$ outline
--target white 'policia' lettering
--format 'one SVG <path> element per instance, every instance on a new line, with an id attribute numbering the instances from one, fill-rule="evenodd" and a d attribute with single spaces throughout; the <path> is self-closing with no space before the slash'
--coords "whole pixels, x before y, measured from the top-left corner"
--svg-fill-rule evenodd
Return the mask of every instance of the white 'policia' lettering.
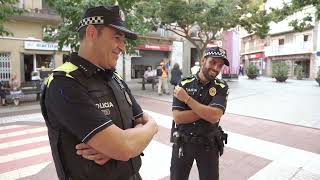
<path id="1" fill-rule="evenodd" d="M 111 103 L 113 102 L 104 102 L 96 104 L 97 108 L 102 109 L 113 107 L 115 106 Z"/>

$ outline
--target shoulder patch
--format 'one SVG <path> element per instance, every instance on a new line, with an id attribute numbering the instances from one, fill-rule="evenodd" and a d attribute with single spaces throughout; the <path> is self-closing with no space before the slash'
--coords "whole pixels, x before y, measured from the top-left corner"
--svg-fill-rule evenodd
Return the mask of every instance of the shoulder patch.
<path id="1" fill-rule="evenodd" d="M 67 73 L 67 74 L 78 69 L 78 67 L 70 62 L 67 62 L 57 68 L 52 71 L 62 71 Z"/>
<path id="2" fill-rule="evenodd" d="M 188 83 L 189 83 L 195 80 L 195 77 L 193 76 L 186 78 L 181 81 L 182 86 L 183 86 Z"/>
<path id="3" fill-rule="evenodd" d="M 224 88 L 226 86 L 226 82 L 218 79 L 214 80 L 214 83 L 222 88 Z"/>

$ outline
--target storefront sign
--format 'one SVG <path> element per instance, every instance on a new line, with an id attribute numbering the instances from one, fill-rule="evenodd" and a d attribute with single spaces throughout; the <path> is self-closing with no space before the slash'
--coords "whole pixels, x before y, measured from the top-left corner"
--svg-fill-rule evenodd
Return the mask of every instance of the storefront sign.
<path id="1" fill-rule="evenodd" d="M 144 45 L 138 45 L 137 49 L 138 48 L 140 50 L 144 50 L 159 51 L 171 51 L 171 46 L 169 45 L 150 45 L 146 44 Z"/>
<path id="2" fill-rule="evenodd" d="M 31 41 L 24 41 L 24 48 L 28 50 L 44 50 L 51 51 L 56 50 L 54 51 L 58 50 L 58 44 L 56 43 L 39 42 Z M 62 51 L 70 51 L 71 49 L 70 47 L 64 46 L 62 49 Z"/>
<path id="3" fill-rule="evenodd" d="M 252 59 L 262 58 L 263 57 L 263 53 L 257 53 L 253 54 L 247 55 L 246 56 L 245 58 Z"/>

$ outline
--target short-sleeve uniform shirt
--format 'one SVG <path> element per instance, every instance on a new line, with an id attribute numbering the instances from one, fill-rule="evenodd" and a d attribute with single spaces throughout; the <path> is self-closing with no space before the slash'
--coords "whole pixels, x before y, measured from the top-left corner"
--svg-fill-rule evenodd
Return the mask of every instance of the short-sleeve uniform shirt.
<path id="1" fill-rule="evenodd" d="M 125 89 L 126 93 L 122 95 L 127 97 L 127 102 L 119 102 L 122 103 L 130 103 L 133 116 L 136 119 L 143 115 L 143 111 L 131 93 L 124 81 L 118 82 L 114 77 L 114 72 L 97 67 L 74 53 L 71 56 L 70 62 L 79 68 L 78 73 L 82 73 L 83 77 L 90 79 L 90 81 L 96 85 L 90 87 L 89 89 L 73 78 L 62 76 L 55 77 L 47 89 L 45 104 L 49 118 L 50 126 L 56 129 L 62 129 L 72 133 L 80 142 L 86 142 L 95 134 L 113 124 L 114 124 L 121 128 L 124 123 L 118 120 L 121 118 L 121 107 L 115 96 L 115 89 L 119 94 L 118 90 Z M 135 119 L 127 119 L 131 121 Z"/>
<path id="2" fill-rule="evenodd" d="M 225 112 L 227 104 L 227 99 L 229 90 L 228 86 L 226 82 L 222 80 L 216 79 L 205 84 L 201 83 L 198 73 L 197 74 L 184 79 L 181 81 L 180 85 L 188 94 L 190 96 L 198 102 L 202 104 L 214 107 L 219 108 Z M 182 132 L 186 134 L 197 135 L 205 135 L 210 129 L 210 127 L 217 127 L 219 123 L 212 124 L 207 121 L 201 119 L 195 122 L 187 124 L 183 124 L 177 125 L 178 129 L 182 131 Z M 172 110 L 178 110 L 182 111 L 187 110 L 192 110 L 188 105 L 174 97 L 173 100 Z"/>

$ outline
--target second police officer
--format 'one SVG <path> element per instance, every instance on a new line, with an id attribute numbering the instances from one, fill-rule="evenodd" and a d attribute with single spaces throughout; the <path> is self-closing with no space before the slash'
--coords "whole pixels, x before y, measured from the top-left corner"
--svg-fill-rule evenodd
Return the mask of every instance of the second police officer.
<path id="1" fill-rule="evenodd" d="M 175 88 L 172 108 L 174 121 L 172 129 L 172 139 L 173 143 L 170 173 L 171 180 L 187 180 L 194 160 L 196 161 L 199 172 L 200 180 L 219 180 L 219 155 L 222 155 L 225 141 L 226 144 L 227 134 L 224 133 L 219 125 L 220 118 L 225 113 L 227 102 L 228 90 L 228 86 L 225 81 L 215 78 L 222 70 L 224 65 L 229 66 L 225 49 L 218 47 L 214 47 L 206 49 L 204 57 L 201 60 L 201 67 L 198 73 L 182 80 L 179 86 Z"/>

